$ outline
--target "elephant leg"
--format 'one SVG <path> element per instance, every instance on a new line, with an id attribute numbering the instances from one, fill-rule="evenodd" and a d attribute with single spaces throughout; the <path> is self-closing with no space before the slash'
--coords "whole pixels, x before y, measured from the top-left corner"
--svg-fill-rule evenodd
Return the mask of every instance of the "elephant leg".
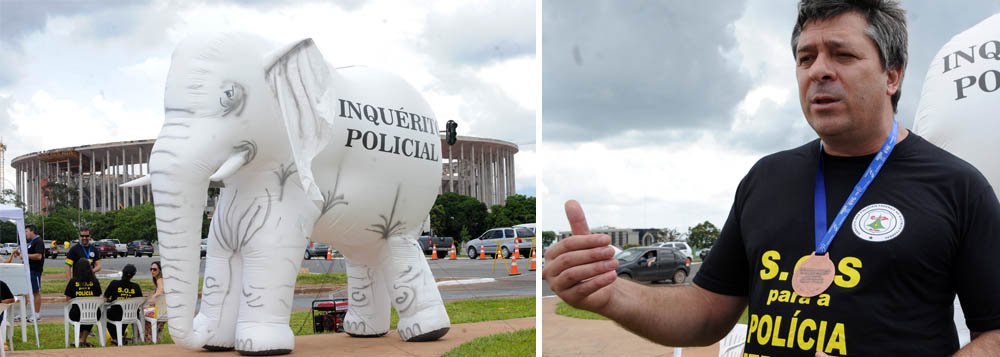
<path id="1" fill-rule="evenodd" d="M 306 245 L 305 234 L 295 235 L 275 235 L 271 237 L 281 237 L 296 236 L 294 244 L 273 241 L 253 247 L 248 251 L 243 251 L 243 280 L 239 293 L 239 316 L 236 326 L 236 340 L 235 347 L 242 355 L 274 355 L 290 353 L 294 347 L 294 336 L 289 324 L 294 294 L 294 283 L 302 262 L 302 254 Z"/>
<path id="2" fill-rule="evenodd" d="M 210 351 L 225 351 L 232 350 L 235 345 L 235 329 L 238 313 L 242 275 L 242 260 L 241 256 L 231 251 L 219 252 L 221 248 L 214 251 L 210 248 L 206 258 L 206 264 L 200 309 L 194 321 L 195 329 L 205 329 L 206 336 L 210 336 L 203 348 Z"/>
<path id="3" fill-rule="evenodd" d="M 382 269 L 390 278 L 386 282 L 393 304 L 399 315 L 397 330 L 402 340 L 416 342 L 437 340 L 446 334 L 450 328 L 450 321 L 434 278 L 421 250 L 415 239 L 401 236 L 393 236 L 388 239 L 392 259 L 385 259 L 382 263 Z"/>
<path id="4" fill-rule="evenodd" d="M 384 285 L 385 279 L 381 270 L 367 265 L 356 263 L 347 258 L 346 263 L 347 268 L 349 308 L 346 315 L 343 326 L 345 332 L 354 337 L 377 337 L 385 335 L 389 329 L 390 312 L 389 297 Z"/>

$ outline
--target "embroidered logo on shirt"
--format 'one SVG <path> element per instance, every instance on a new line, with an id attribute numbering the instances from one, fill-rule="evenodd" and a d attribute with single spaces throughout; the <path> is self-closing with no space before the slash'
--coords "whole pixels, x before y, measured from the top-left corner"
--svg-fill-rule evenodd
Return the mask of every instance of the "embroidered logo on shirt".
<path id="1" fill-rule="evenodd" d="M 902 231 L 905 225 L 905 220 L 901 212 L 895 207 L 885 204 L 872 204 L 861 209 L 854 217 L 852 224 L 853 231 L 856 236 L 867 241 L 880 242 L 887 241 L 897 237 Z"/>

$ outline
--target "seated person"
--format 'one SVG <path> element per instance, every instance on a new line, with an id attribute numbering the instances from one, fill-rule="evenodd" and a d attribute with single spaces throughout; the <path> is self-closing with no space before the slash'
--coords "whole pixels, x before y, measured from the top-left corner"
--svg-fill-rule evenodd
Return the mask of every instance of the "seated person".
<path id="1" fill-rule="evenodd" d="M 15 302 L 15 298 L 11 291 L 9 287 L 4 281 L 0 280 L 0 303 L 5 303 L 10 304 Z M 0 322 L 4 317 L 4 312 L 0 311 Z"/>
<path id="2" fill-rule="evenodd" d="M 100 284 L 91 267 L 88 259 L 81 258 L 73 264 L 73 274 L 65 289 L 64 294 L 68 302 L 71 298 L 83 297 L 100 297 L 102 292 Z M 80 337 L 81 345 L 91 347 L 93 346 L 86 341 L 92 330 L 93 325 L 81 325 Z M 73 306 L 68 314 L 71 321 L 80 321 L 80 311 L 77 306 Z M 100 311 L 98 311 L 98 318 L 100 318 Z"/>
<path id="3" fill-rule="evenodd" d="M 655 263 L 656 259 L 656 250 L 648 252 L 641 258 L 640 265 L 644 265 L 646 267 L 650 267 Z"/>
<path id="4" fill-rule="evenodd" d="M 137 271 L 136 267 L 131 264 L 126 264 L 122 270 L 122 279 L 110 282 L 107 288 L 104 292 L 104 296 L 110 303 L 119 299 L 126 299 L 136 297 L 143 297 L 141 287 L 137 284 L 131 281 Z M 121 306 L 111 306 L 107 312 L 109 321 L 121 321 L 123 314 Z M 112 344 L 118 344 L 116 340 L 117 336 L 115 325 L 108 321 L 107 325 L 108 331 L 112 339 Z M 126 336 L 128 325 L 123 325 L 122 337 Z"/>
<path id="5" fill-rule="evenodd" d="M 152 296 L 148 297 L 147 301 L 147 305 L 144 309 L 144 314 L 146 317 L 155 318 L 157 317 L 156 301 L 164 295 L 163 278 L 161 266 L 159 261 L 151 262 L 150 271 L 155 290 Z M 146 341 L 152 341 L 152 328 L 150 323 L 146 322 L 145 327 Z M 157 337 L 161 333 L 164 327 L 164 324 L 157 324 Z M 160 306 L 161 311 L 164 310 L 164 306 Z"/>

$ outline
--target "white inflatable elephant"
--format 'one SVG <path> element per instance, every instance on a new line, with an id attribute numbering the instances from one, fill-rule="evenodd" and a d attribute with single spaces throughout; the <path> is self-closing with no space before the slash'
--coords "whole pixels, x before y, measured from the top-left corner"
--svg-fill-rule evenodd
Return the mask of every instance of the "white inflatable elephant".
<path id="1" fill-rule="evenodd" d="M 1000 27 L 1000 14 L 996 14 L 955 36 L 941 48 L 934 58 L 926 75 L 914 123 L 914 132 L 972 164 L 985 175 L 993 187 L 996 194 L 1000 196 L 1000 160 L 996 160 L 996 154 L 1000 149 L 1000 80 Z M 967 326 L 959 302 L 955 299 L 955 319 L 962 347 L 970 341 L 970 332 Z"/>
<path id="2" fill-rule="evenodd" d="M 152 185 L 171 336 L 176 342 L 191 348 L 238 351 L 250 355 L 288 354 L 295 346 L 289 323 L 294 286 L 308 239 L 329 243 L 347 258 L 349 310 L 343 327 L 353 336 L 381 336 L 389 330 L 390 302 L 399 313 L 398 334 L 406 341 L 436 340 L 449 331 L 450 323 L 431 272 L 415 240 L 439 189 L 441 169 L 437 120 L 419 93 L 397 76 L 363 67 L 330 68 L 310 38 L 280 48 L 250 34 L 232 33 L 188 38 L 175 49 L 166 83 L 164 124 L 151 152 L 148 181 Z M 211 224 L 201 306 L 195 317 L 202 215 L 211 181 L 224 183 Z"/>

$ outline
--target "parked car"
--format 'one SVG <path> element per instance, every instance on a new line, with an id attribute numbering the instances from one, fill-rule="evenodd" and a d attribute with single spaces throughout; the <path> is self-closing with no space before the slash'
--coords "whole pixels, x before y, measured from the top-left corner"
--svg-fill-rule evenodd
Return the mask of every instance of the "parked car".
<path id="1" fill-rule="evenodd" d="M 698 253 L 700 258 L 704 261 L 708 255 L 711 250 L 711 247 L 708 247 L 703 249 Z"/>
<path id="2" fill-rule="evenodd" d="M 330 250 L 332 249 L 327 243 L 317 242 L 313 242 L 311 240 L 305 251 L 304 258 L 306 261 L 314 257 L 320 257 L 325 258 Z"/>
<path id="3" fill-rule="evenodd" d="M 111 243 L 115 248 L 115 256 L 125 257 L 127 254 L 127 245 L 120 243 L 120 241 L 116 239 L 104 239 L 99 242 Z"/>
<path id="4" fill-rule="evenodd" d="M 134 241 L 127 244 L 127 255 L 133 255 L 137 257 L 143 255 L 147 255 L 152 258 L 154 252 L 154 248 L 150 242 L 142 240 L 137 240 L 139 241 Z"/>
<path id="5" fill-rule="evenodd" d="M 522 227 L 506 227 L 490 229 L 477 238 L 470 240 L 467 244 L 467 256 L 472 259 L 477 259 L 479 255 L 479 251 L 481 247 L 485 250 L 486 255 L 490 257 L 495 256 L 498 249 L 504 258 L 510 258 L 515 248 L 515 238 L 520 238 L 520 242 L 516 247 L 519 251 L 522 257 L 527 258 L 530 253 L 534 241 L 535 235 L 530 229 Z"/>
<path id="6" fill-rule="evenodd" d="M 96 248 L 97 248 L 97 254 L 102 258 L 113 257 L 117 258 L 118 256 L 117 250 L 114 245 L 114 244 L 108 241 L 98 241 L 90 244 Z"/>
<path id="7" fill-rule="evenodd" d="M 677 249 L 679 251 L 686 257 L 691 260 L 693 260 L 693 252 L 690 246 L 685 242 L 662 242 L 655 245 L 657 247 L 664 247 Z"/>
<path id="8" fill-rule="evenodd" d="M 205 258 L 207 255 L 207 243 L 208 239 L 204 237 L 201 241 L 200 248 L 200 257 Z"/>
<path id="9" fill-rule="evenodd" d="M 4 243 L 0 248 L 0 254 L 7 255 L 8 255 L 12 254 L 14 250 L 18 248 L 18 243 Z"/>
<path id="10" fill-rule="evenodd" d="M 638 247 L 628 249 L 616 256 L 620 266 L 615 270 L 619 277 L 639 281 L 649 281 L 672 280 L 674 284 L 682 284 L 690 273 L 690 260 L 679 251 L 673 248 L 659 247 Z"/>
<path id="11" fill-rule="evenodd" d="M 435 245 L 436 245 L 439 257 L 442 257 L 448 254 L 453 243 L 453 237 L 425 236 L 420 236 L 417 240 L 421 248 L 425 255 L 430 255 Z"/>

